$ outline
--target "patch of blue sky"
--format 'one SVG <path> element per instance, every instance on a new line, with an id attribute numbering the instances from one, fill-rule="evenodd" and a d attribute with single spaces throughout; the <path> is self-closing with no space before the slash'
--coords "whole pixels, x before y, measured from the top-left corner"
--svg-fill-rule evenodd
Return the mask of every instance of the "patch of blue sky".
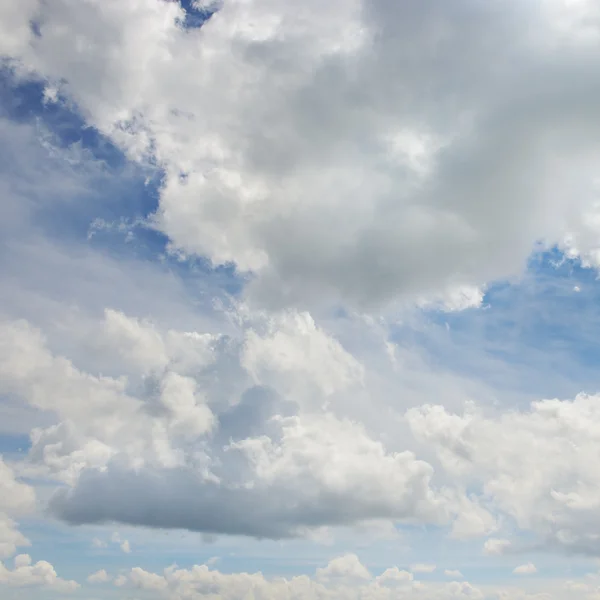
<path id="1" fill-rule="evenodd" d="M 86 236 L 92 219 L 107 220 L 144 218 L 154 212 L 158 205 L 158 193 L 161 177 L 160 173 L 150 173 L 130 162 L 114 144 L 94 128 L 87 125 L 71 104 L 64 101 L 44 102 L 44 82 L 37 80 L 24 81 L 16 77 L 10 68 L 5 68 L 0 71 L 0 106 L 4 117 L 21 124 L 33 124 L 40 132 L 40 137 L 49 137 L 48 142 L 59 151 L 64 151 L 63 159 L 68 161 L 74 172 L 84 170 L 92 161 L 95 165 L 88 192 L 90 197 L 87 202 L 70 203 L 68 212 L 62 205 L 59 215 L 53 215 L 50 210 L 45 212 L 50 225 L 49 230 L 63 235 Z M 99 179 L 103 180 L 101 189 L 95 186 Z M 60 153 L 58 157 L 49 155 L 49 159 L 61 160 Z"/>
<path id="2" fill-rule="evenodd" d="M 582 267 L 579 261 L 566 259 L 558 249 L 533 254 L 524 277 L 512 282 L 498 282 L 490 285 L 484 299 L 484 307 L 453 313 L 429 312 L 419 325 L 400 326 L 393 329 L 392 340 L 425 348 L 432 362 L 470 376 L 483 379 L 497 388 L 517 390 L 528 396 L 567 398 L 583 391 L 594 393 L 600 390 L 600 374 L 596 368 L 600 358 L 600 285 L 595 270 Z"/>
<path id="3" fill-rule="evenodd" d="M 14 457 L 22 458 L 24 453 L 28 451 L 31 445 L 29 436 L 24 434 L 0 433 L 0 455 L 7 459 Z"/>
<path id="4" fill-rule="evenodd" d="M 195 0 L 180 0 L 180 4 L 186 13 L 185 19 L 183 25 L 187 28 L 199 28 L 218 10 L 218 2 L 206 3 L 202 6 Z"/>
<path id="5" fill-rule="evenodd" d="M 185 258 L 166 251 L 169 239 L 160 232 L 142 224 L 158 209 L 162 172 L 158 169 L 151 172 L 127 160 L 121 150 L 94 128 L 87 126 L 72 104 L 62 101 L 51 103 L 44 101 L 44 83 L 40 81 L 23 81 L 16 78 L 9 67 L 0 70 L 0 104 L 3 117 L 20 124 L 33 124 L 51 136 L 51 145 L 65 152 L 67 178 L 70 171 L 84 172 L 86 186 L 72 202 L 39 201 L 32 216 L 33 224 L 42 230 L 45 237 L 58 241 L 62 244 L 85 243 L 95 249 L 117 258 L 156 262 L 183 280 L 197 281 L 203 279 L 204 283 L 232 295 L 239 294 L 245 280 L 237 276 L 234 265 L 212 266 L 209 261 L 200 257 Z M 16 170 L 9 149 L 5 147 L 5 152 L 0 152 L 0 171 L 14 174 Z M 64 160 L 59 151 L 59 157 L 48 156 L 47 162 Z"/>

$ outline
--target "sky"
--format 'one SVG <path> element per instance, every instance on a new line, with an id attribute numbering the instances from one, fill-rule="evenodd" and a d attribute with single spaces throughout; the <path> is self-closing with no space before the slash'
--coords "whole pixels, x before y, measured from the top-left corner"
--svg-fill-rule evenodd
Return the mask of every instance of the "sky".
<path id="1" fill-rule="evenodd" d="M 591 0 L 329 0 L 215 0 L 0 0 L 0 597 L 10 600 L 591 600 L 600 599 L 600 281 L 600 75 L 600 6 Z"/>

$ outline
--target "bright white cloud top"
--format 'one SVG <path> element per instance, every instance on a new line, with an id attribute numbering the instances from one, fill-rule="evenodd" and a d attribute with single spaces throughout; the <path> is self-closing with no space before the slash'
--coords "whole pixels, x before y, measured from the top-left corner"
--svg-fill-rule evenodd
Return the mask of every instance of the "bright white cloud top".
<path id="1" fill-rule="evenodd" d="M 600 231 L 597 164 L 600 157 L 600 7 L 589 0 L 446 0 L 331 0 L 225 0 L 219 3 L 157 0 L 0 0 L 0 252 L 0 596 L 11 598 L 150 598 L 178 600 L 261 598 L 478 600 L 596 598 L 600 589 L 595 560 L 600 556 L 600 385 L 598 374 Z"/>

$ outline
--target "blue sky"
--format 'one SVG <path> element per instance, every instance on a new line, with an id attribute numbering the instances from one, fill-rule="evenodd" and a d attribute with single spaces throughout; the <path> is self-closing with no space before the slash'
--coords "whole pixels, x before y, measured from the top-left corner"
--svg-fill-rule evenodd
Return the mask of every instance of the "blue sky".
<path id="1" fill-rule="evenodd" d="M 474 600 L 591 599 L 599 588 L 600 480 L 595 466 L 600 455 L 599 219 L 596 178 L 598 93 L 592 64 L 598 44 L 593 4 L 548 0 L 531 9 L 510 1 L 502 14 L 466 0 L 401 5 L 340 0 L 327 5 L 258 0 L 205 3 L 141 0 L 136 3 L 27 0 L 21 7 L 0 7 L 0 252 L 0 596 L 10 598 L 185 600 L 255 598 L 377 599 Z"/>

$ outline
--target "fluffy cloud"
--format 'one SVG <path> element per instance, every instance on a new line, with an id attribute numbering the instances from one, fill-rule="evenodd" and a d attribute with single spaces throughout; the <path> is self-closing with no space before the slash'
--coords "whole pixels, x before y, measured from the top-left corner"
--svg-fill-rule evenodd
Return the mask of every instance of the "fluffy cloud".
<path id="1" fill-rule="evenodd" d="M 419 521 L 444 524 L 462 509 L 458 499 L 431 486 L 432 468 L 409 451 L 390 452 L 361 425 L 323 409 L 331 395 L 363 384 L 360 364 L 304 315 L 250 316 L 241 312 L 240 338 L 171 331 L 161 332 L 153 325 L 108 312 L 98 335 L 98 348 L 106 352 L 126 346 L 131 368 L 138 368 L 138 378 L 95 376 L 77 369 L 69 360 L 51 353 L 39 331 L 24 322 L 3 323 L 0 350 L 0 372 L 3 388 L 33 405 L 56 414 L 60 423 L 31 432 L 32 447 L 20 470 L 34 476 L 42 475 L 68 483 L 70 487 L 58 491 L 49 504 L 56 515 L 72 523 L 120 522 L 157 527 L 177 527 L 201 531 L 277 538 L 299 535 L 308 529 L 373 520 Z M 151 347 L 160 360 L 148 359 Z"/>
<path id="2" fill-rule="evenodd" d="M 533 563 L 527 563 L 516 567 L 513 571 L 514 574 L 523 575 L 528 575 L 537 573 L 537 569 Z"/>
<path id="3" fill-rule="evenodd" d="M 6 558 L 14 555 L 19 547 L 30 546 L 30 541 L 18 529 L 17 523 L 11 519 L 5 514 L 0 513 L 0 558 Z"/>
<path id="4" fill-rule="evenodd" d="M 0 456 L 0 558 L 7 558 L 16 553 L 18 547 L 29 546 L 30 542 L 17 528 L 17 523 L 9 516 L 21 515 L 32 511 L 35 507 L 35 494 L 33 488 L 18 481 L 15 477 L 13 470 Z"/>
<path id="5" fill-rule="evenodd" d="M 458 570 L 450 570 L 446 569 L 445 571 L 444 569 L 444 575 L 451 578 L 456 579 L 463 579 L 463 574 Z"/>
<path id="6" fill-rule="evenodd" d="M 105 471 L 90 471 L 83 473 L 75 487 L 54 497 L 51 505 L 56 514 L 73 523 L 117 521 L 160 527 L 176 527 L 216 533 L 244 534 L 260 537 L 285 537 L 298 534 L 302 528 L 354 523 L 369 519 L 415 519 L 437 522 L 447 519 L 442 501 L 429 486 L 430 467 L 409 453 L 394 455 L 386 454 L 381 444 L 370 439 L 354 424 L 339 422 L 332 417 L 314 421 L 292 417 L 275 424 L 273 437 L 247 438 L 228 446 L 221 469 L 204 477 L 188 468 L 128 471 L 113 467 Z"/>
<path id="7" fill-rule="evenodd" d="M 507 549 L 512 545 L 510 540 L 494 538 L 489 538 L 484 544 L 483 550 L 484 554 L 491 555 L 500 555 L 506 552 Z"/>
<path id="8" fill-rule="evenodd" d="M 326 567 L 317 569 L 316 575 L 318 579 L 328 580 L 329 579 L 342 578 L 350 581 L 355 580 L 369 580 L 372 576 L 355 554 L 348 554 L 331 560 Z"/>
<path id="9" fill-rule="evenodd" d="M 600 404 L 599 397 L 581 394 L 571 401 L 547 400 L 534 402 L 529 411 L 514 411 L 488 416 L 475 409 L 463 415 L 451 414 L 439 405 L 409 410 L 407 417 L 414 433 L 436 451 L 441 465 L 458 483 L 479 487 L 487 503 L 508 517 L 519 528 L 533 532 L 544 547 L 559 547 L 580 552 L 599 553 L 598 491 L 600 487 L 600 475 L 595 467 L 600 453 Z M 489 539 L 483 548 L 487 554 L 500 554 L 511 545 L 507 540 Z"/>
<path id="10" fill-rule="evenodd" d="M 13 470 L 0 456 L 0 511 L 11 514 L 29 512 L 35 505 L 35 494 L 33 489 L 29 486 L 18 481 L 15 477 Z"/>
<path id="11" fill-rule="evenodd" d="M 103 583 L 110 582 L 111 578 L 106 571 L 107 570 L 102 569 L 88 576 L 87 579 L 88 582 L 93 584 L 98 583 Z"/>
<path id="12" fill-rule="evenodd" d="M 14 569 L 9 569 L 0 562 L 0 584 L 5 584 L 14 587 L 22 587 L 37 586 L 46 588 L 60 592 L 71 592 L 76 590 L 79 586 L 76 581 L 62 579 L 58 577 L 52 565 L 46 561 L 39 561 L 33 564 L 29 555 L 23 554 L 15 557 L 14 562 Z"/>
<path id="13" fill-rule="evenodd" d="M 0 456 L 0 558 L 4 559 L 13 556 L 19 547 L 31 545 L 30 541 L 17 529 L 17 524 L 8 515 L 22 515 L 32 512 L 35 508 L 35 494 L 33 488 L 18 481 L 15 477 L 13 470 Z M 70 592 L 76 590 L 79 586 L 75 581 L 65 580 L 59 577 L 51 564 L 43 560 L 33 564 L 29 555 L 21 554 L 14 557 L 14 565 L 12 570 L 0 561 L 0 585 L 6 585 L 14 587 L 41 587 L 61 592 Z"/>
<path id="14" fill-rule="evenodd" d="M 417 595 L 424 600 L 482 600 L 487 597 L 483 592 L 467 583 L 426 584 L 413 580 L 412 575 L 395 567 L 388 568 L 381 576 L 373 577 L 355 555 L 346 555 L 332 559 L 327 566 L 317 569 L 315 577 L 305 576 L 267 578 L 260 573 L 242 573 L 226 574 L 210 568 L 206 565 L 197 565 L 188 570 L 170 566 L 160 575 L 137 567 L 128 572 L 120 586 L 135 588 L 151 593 L 151 597 L 193 600 L 214 596 L 227 600 L 243 597 L 256 597 L 266 599 L 299 600 L 303 598 L 315 598 L 321 600 L 357 600 L 370 597 L 375 600 L 410 599 Z"/>
<path id="15" fill-rule="evenodd" d="M 436 565 L 432 564 L 428 564 L 418 563 L 419 564 L 415 564 L 411 565 L 410 570 L 414 573 L 431 573 L 435 571 L 436 569 Z"/>
<path id="16" fill-rule="evenodd" d="M 168 235 L 170 253 L 205 255 L 215 264 L 233 263 L 247 278 L 248 305 L 294 309 L 260 313 L 238 307 L 225 326 L 186 332 L 112 310 L 82 333 L 86 349 L 56 348 L 28 321 L 5 321 L 0 328 L 0 393 L 47 415 L 54 423 L 33 428 L 28 456 L 16 467 L 19 474 L 67 484 L 49 503 L 55 514 L 72 523 L 116 522 L 275 538 L 296 536 L 321 527 L 379 520 L 445 524 L 456 540 L 517 528 L 533 532 L 538 545 L 599 554 L 597 398 L 537 402 L 530 410 L 501 415 L 474 411 L 455 415 L 449 386 L 408 385 L 396 391 L 397 379 L 413 377 L 410 359 L 391 350 L 398 378 L 384 383 L 299 305 L 318 302 L 368 306 L 397 299 L 428 309 L 458 310 L 481 306 L 486 282 L 520 272 L 534 245 L 558 245 L 590 266 L 598 266 L 597 162 L 599 89 L 594 57 L 598 49 L 597 7 L 591 2 L 521 2 L 341 0 L 292 4 L 283 0 L 228 0 L 201 30 L 184 30 L 179 2 L 102 0 L 29 0 L 0 7 L 0 51 L 20 77 L 45 79 L 47 102 L 73 101 L 87 124 L 98 128 L 133 160 L 164 175 L 157 212 L 144 223 Z M 417 585 L 411 573 L 393 568 L 376 578 L 351 554 L 324 566 L 315 581 L 297 580 L 314 596 L 327 595 L 325 583 L 345 575 L 365 582 L 362 596 L 387 598 L 397 586 L 409 597 Z M 159 575 L 138 569 L 114 582 L 164 593 L 197 594 L 197 585 L 219 585 L 224 575 L 202 568 Z M 0 554 L 10 555 L 27 542 L 9 515 L 34 497 L 0 466 Z M 21 560 L 4 580 L 50 579 L 52 566 Z M 227 580 L 235 589 L 266 585 L 294 597 L 291 584 L 246 574 Z M 428 590 L 431 598 L 483 597 L 466 582 Z M 443 404 L 409 411 L 405 422 L 397 415 L 418 395 Z M 492 537 L 483 548 L 490 555 L 507 551 L 512 542 Z M 426 445 L 420 461 L 405 425 Z M 386 420 L 384 433 L 371 425 Z"/>
<path id="17" fill-rule="evenodd" d="M 311 0 L 298 7 L 283 0 L 227 1 L 202 28 L 185 31 L 180 24 L 184 14 L 178 3 L 147 0 L 124 4 L 117 0 L 28 2 L 17 11 L 4 9 L 1 52 L 11 57 L 23 73 L 34 71 L 76 102 L 86 119 L 116 142 L 135 160 L 153 159 L 166 171 L 159 207 L 153 223 L 168 235 L 174 248 L 208 257 L 215 263 L 231 262 L 254 275 L 252 295 L 271 304 L 333 299 L 365 305 L 398 297 L 418 299 L 448 294 L 452 306 L 477 304 L 477 295 L 460 293 L 492 279 L 519 272 L 536 242 L 560 243 L 586 258 L 596 256 L 595 162 L 598 155 L 597 109 L 599 92 L 591 56 L 598 46 L 595 3 L 548 0 L 539 3 L 454 1 L 450 3 L 337 0 L 327 5 Z M 72 45 L 72 30 L 78 31 L 78 44 Z M 26 25 L 34 19 L 40 35 Z"/>
<path id="18" fill-rule="evenodd" d="M 118 522 L 164 528 L 184 528 L 196 531 L 275 538 L 303 535 L 321 527 L 376 521 L 426 522 L 450 527 L 450 536 L 461 539 L 492 534 L 508 523 L 535 533 L 542 544 L 597 554 L 594 491 L 599 484 L 593 466 L 598 447 L 595 430 L 597 398 L 583 395 L 570 402 L 551 400 L 534 403 L 530 411 L 488 416 L 472 407 L 462 416 L 437 405 L 410 409 L 405 420 L 418 441 L 424 442 L 433 462 L 420 461 L 412 451 L 392 451 L 361 424 L 326 407 L 333 396 L 350 397 L 364 388 L 364 367 L 306 314 L 291 312 L 269 315 L 240 310 L 231 314 L 232 335 L 162 330 L 158 325 L 108 311 L 87 346 L 121 361 L 120 348 L 127 347 L 126 376 L 94 376 L 50 351 L 41 333 L 23 322 L 3 324 L 0 348 L 0 372 L 5 390 L 57 416 L 59 423 L 32 431 L 32 448 L 18 469 L 28 475 L 49 477 L 69 484 L 53 496 L 50 506 L 56 515 L 71 523 Z M 484 545 L 485 554 L 501 554 L 511 545 L 508 540 L 490 538 Z"/>
<path id="19" fill-rule="evenodd" d="M 398 567 L 392 567 L 385 570 L 381 575 L 377 576 L 376 581 L 381 585 L 393 586 L 410 584 L 414 579 L 413 574 L 408 571 L 398 569 Z"/>

